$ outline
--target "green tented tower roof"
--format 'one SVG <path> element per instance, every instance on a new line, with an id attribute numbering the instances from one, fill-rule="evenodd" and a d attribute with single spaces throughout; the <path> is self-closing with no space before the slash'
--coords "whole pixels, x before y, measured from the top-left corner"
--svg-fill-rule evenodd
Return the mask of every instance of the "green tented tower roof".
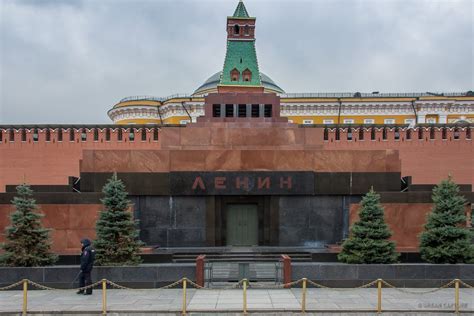
<path id="1" fill-rule="evenodd" d="M 228 35 L 226 53 L 223 69 L 220 80 L 219 85 L 230 85 L 235 86 L 258 87 L 262 86 L 259 70 L 255 45 L 255 39 L 253 35 L 253 32 L 244 34 L 240 28 L 240 32 Z M 255 23 L 255 18 L 250 17 L 242 1 L 241 0 L 238 4 L 233 16 L 228 18 L 228 27 L 235 27 L 239 30 L 233 19 L 242 19 L 249 20 L 248 22 L 238 24 L 241 28 L 246 27 L 254 27 Z M 232 81 L 231 72 L 238 69 L 239 75 L 238 80 Z M 247 70 L 251 72 L 250 81 L 245 81 L 243 74 Z"/>
<path id="2" fill-rule="evenodd" d="M 244 1 L 239 1 L 238 5 L 235 10 L 233 16 L 233 17 L 240 18 L 248 18 L 250 17 L 243 2 Z"/>

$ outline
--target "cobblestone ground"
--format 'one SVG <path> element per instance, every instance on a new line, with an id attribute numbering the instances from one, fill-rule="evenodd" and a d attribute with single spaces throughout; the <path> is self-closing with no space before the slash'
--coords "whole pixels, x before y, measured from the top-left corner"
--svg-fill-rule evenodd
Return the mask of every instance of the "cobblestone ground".
<path id="1" fill-rule="evenodd" d="M 160 290 L 148 289 L 146 290 L 107 290 L 107 310 L 114 312 L 180 312 L 182 308 L 182 289 L 168 289 Z M 368 289 L 317 289 L 311 288 L 307 290 L 306 306 L 308 311 L 324 311 L 329 312 L 360 311 L 364 315 L 371 315 L 377 304 L 377 290 L 372 288 Z M 83 314 L 100 311 L 102 307 L 102 292 L 96 289 L 91 296 L 78 295 L 70 290 L 61 290 L 55 291 L 37 290 L 28 292 L 28 310 L 37 313 L 60 312 L 79 312 Z M 408 315 L 408 311 L 416 312 L 410 315 L 416 315 L 420 312 L 437 311 L 446 313 L 454 310 L 454 289 L 443 289 L 433 293 L 421 294 L 411 294 L 384 288 L 382 292 L 382 309 L 386 311 L 399 311 L 398 315 Z M 187 310 L 191 312 L 237 312 L 242 311 L 243 293 L 241 289 L 220 290 L 216 289 L 208 290 L 204 289 L 200 290 L 191 289 L 187 290 Z M 248 289 L 248 311 L 273 312 L 287 313 L 291 311 L 297 312 L 301 310 L 302 289 Z M 2 291 L 0 295 L 0 312 L 21 312 L 23 296 L 21 291 Z M 462 288 L 460 292 L 460 309 L 470 315 L 474 315 L 474 289 L 468 289 Z M 407 289 L 411 291 L 422 292 L 430 289 Z M 434 315 L 439 313 L 430 313 Z"/>

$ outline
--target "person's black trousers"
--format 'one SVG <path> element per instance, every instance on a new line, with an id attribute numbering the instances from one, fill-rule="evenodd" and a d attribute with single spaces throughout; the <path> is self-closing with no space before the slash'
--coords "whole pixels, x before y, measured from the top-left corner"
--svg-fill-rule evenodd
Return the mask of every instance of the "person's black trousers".
<path id="1" fill-rule="evenodd" d="M 82 270 L 79 276 L 79 287 L 84 287 L 92 284 L 91 275 L 91 271 L 87 272 L 84 272 Z M 85 291 L 86 294 L 92 294 L 92 287 L 91 287 L 87 289 Z M 80 291 L 83 292 L 83 290 Z"/>

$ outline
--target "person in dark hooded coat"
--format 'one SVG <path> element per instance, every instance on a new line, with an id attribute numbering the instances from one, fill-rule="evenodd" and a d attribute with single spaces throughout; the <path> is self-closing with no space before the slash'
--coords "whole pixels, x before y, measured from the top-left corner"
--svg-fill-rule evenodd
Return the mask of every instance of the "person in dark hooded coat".
<path id="1" fill-rule="evenodd" d="M 95 256 L 95 251 L 92 247 L 89 239 L 82 239 L 81 242 L 82 247 L 81 251 L 80 260 L 80 269 L 81 269 L 79 277 L 79 287 L 84 287 L 92 284 L 91 274 L 93 267 Z M 92 288 L 89 288 L 85 290 L 79 290 L 76 294 L 81 294 L 88 295 L 92 294 Z"/>

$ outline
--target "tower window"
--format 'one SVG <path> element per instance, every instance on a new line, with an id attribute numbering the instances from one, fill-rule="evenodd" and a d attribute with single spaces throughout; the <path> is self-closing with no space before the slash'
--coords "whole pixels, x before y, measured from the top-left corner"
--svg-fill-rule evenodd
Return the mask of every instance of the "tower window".
<path id="1" fill-rule="evenodd" d="M 272 117 L 272 105 L 270 104 L 265 104 L 264 107 L 264 117 Z"/>
<path id="2" fill-rule="evenodd" d="M 230 74 L 231 76 L 231 81 L 239 81 L 240 77 L 240 72 L 235 68 L 233 69 L 232 69 Z"/>
<path id="3" fill-rule="evenodd" d="M 246 69 L 242 72 L 243 80 L 244 81 L 248 82 L 251 81 L 252 77 L 252 73 L 248 68 Z"/>
<path id="4" fill-rule="evenodd" d="M 244 28 L 244 35 L 248 36 L 249 34 L 249 25 L 245 25 Z"/>
<path id="5" fill-rule="evenodd" d="M 259 117 L 259 104 L 252 104 L 251 109 L 251 117 Z"/>
<path id="6" fill-rule="evenodd" d="M 221 115 L 221 105 L 219 104 L 213 104 L 213 117 L 220 117 Z"/>
<path id="7" fill-rule="evenodd" d="M 239 25 L 235 24 L 237 25 L 234 25 L 234 35 L 239 35 L 240 31 L 240 29 Z"/>
<path id="8" fill-rule="evenodd" d="M 246 117 L 247 115 L 246 107 L 247 108 L 246 104 L 239 104 L 238 107 L 238 117 Z"/>
<path id="9" fill-rule="evenodd" d="M 227 117 L 233 117 L 234 115 L 234 105 L 232 104 L 226 104 L 225 109 L 226 110 L 225 115 Z"/>

